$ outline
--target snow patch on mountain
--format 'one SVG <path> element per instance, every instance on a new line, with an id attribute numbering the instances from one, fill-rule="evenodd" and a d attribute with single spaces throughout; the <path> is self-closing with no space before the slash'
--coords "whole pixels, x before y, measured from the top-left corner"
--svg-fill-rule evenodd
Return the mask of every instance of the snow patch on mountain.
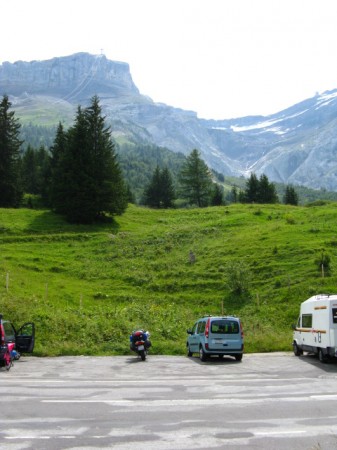
<path id="1" fill-rule="evenodd" d="M 314 108 L 317 110 L 330 104 L 337 96 L 337 92 L 332 92 L 334 93 L 325 93 L 319 96 L 316 103 L 318 107 Z"/>

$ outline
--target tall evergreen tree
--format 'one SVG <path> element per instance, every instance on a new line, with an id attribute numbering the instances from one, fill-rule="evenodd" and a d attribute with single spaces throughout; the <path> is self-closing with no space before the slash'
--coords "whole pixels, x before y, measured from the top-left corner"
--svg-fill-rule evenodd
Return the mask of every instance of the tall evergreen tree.
<path id="1" fill-rule="evenodd" d="M 199 207 L 207 206 L 209 204 L 212 187 L 212 180 L 210 172 L 204 161 L 200 157 L 200 152 L 195 148 L 188 157 L 179 174 L 179 179 L 181 187 L 181 195 L 192 205 L 196 205 Z"/>
<path id="2" fill-rule="evenodd" d="M 151 207 L 155 208 L 159 208 L 161 205 L 161 175 L 159 166 L 157 165 L 156 169 L 154 171 L 151 179 L 149 183 L 144 192 L 144 204 Z"/>
<path id="3" fill-rule="evenodd" d="M 234 203 L 237 203 L 238 199 L 239 196 L 237 187 L 234 184 L 231 190 L 230 196 L 230 200 Z"/>
<path id="4" fill-rule="evenodd" d="M 56 132 L 55 140 L 51 149 L 51 158 L 50 183 L 48 195 L 50 205 L 54 208 L 56 212 L 63 213 L 64 199 L 67 193 L 67 186 L 66 188 L 67 178 L 66 165 L 65 161 L 67 137 L 63 127 L 62 123 L 59 123 Z"/>
<path id="5" fill-rule="evenodd" d="M 175 199 L 175 191 L 171 174 L 168 168 L 164 167 L 161 172 L 161 202 L 163 207 L 166 208 L 171 208 Z"/>
<path id="6" fill-rule="evenodd" d="M 15 117 L 15 111 L 9 111 L 11 105 L 6 94 L 0 102 L 0 207 L 18 207 L 22 199 L 22 195 L 23 195 L 20 178 L 20 148 L 22 143 L 19 138 L 20 130 L 20 125 L 18 121 Z"/>
<path id="7" fill-rule="evenodd" d="M 298 195 L 296 191 L 293 186 L 286 186 L 286 190 L 284 195 L 284 199 L 283 200 L 285 204 L 296 205 L 298 205 Z"/>
<path id="8" fill-rule="evenodd" d="M 270 183 L 268 177 L 264 174 L 263 173 L 260 177 L 258 187 L 258 203 L 267 204 L 277 203 L 278 202 L 278 198 L 275 186 L 273 183 Z"/>
<path id="9" fill-rule="evenodd" d="M 248 203 L 258 203 L 259 199 L 259 181 L 255 173 L 251 173 L 250 177 L 249 178 L 246 183 L 245 196 L 245 201 Z"/>
<path id="10" fill-rule="evenodd" d="M 24 153 L 22 157 L 21 172 L 22 183 L 23 189 L 25 193 L 34 194 L 38 194 L 37 172 L 37 168 L 36 153 L 35 149 L 29 145 L 28 146 Z"/>
<path id="11" fill-rule="evenodd" d="M 211 197 L 211 205 L 214 206 L 220 206 L 224 204 L 224 200 L 223 189 L 219 184 L 215 183 L 213 187 L 213 191 Z"/>
<path id="12" fill-rule="evenodd" d="M 154 171 L 151 179 L 149 183 L 144 192 L 144 204 L 156 208 L 169 208 L 173 206 L 173 202 L 175 198 L 175 194 L 173 184 L 172 177 L 169 170 L 165 167 L 161 171 L 158 165 Z"/>
<path id="13" fill-rule="evenodd" d="M 111 133 L 109 128 L 105 126 L 105 122 L 97 96 L 92 98 L 90 106 L 83 111 L 79 106 L 74 125 L 67 132 L 64 140 L 63 133 L 59 127 L 57 138 L 54 145 L 53 152 L 53 204 L 56 210 L 65 215 L 70 222 L 81 223 L 90 223 L 106 213 L 113 214 L 122 214 L 127 206 L 127 191 L 117 159 L 115 151 L 115 146 L 111 138 Z M 61 182 L 56 180 L 59 173 L 61 177 Z"/>
<path id="14" fill-rule="evenodd" d="M 33 148 L 29 145 L 25 151 L 22 157 L 21 170 L 22 184 L 24 192 L 30 194 L 41 195 L 41 197 L 45 198 L 49 183 L 48 171 L 49 171 L 50 159 L 48 151 L 42 146 L 37 150 Z"/>

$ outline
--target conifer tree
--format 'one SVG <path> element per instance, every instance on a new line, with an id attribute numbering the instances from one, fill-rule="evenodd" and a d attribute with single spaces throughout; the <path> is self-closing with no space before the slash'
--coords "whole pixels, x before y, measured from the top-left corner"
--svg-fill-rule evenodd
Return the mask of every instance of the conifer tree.
<path id="1" fill-rule="evenodd" d="M 231 190 L 230 197 L 230 198 L 233 203 L 237 203 L 238 199 L 239 196 L 237 187 L 234 185 Z"/>
<path id="2" fill-rule="evenodd" d="M 223 190 L 221 186 L 219 184 L 215 183 L 213 187 L 213 191 L 211 197 L 211 205 L 214 206 L 220 206 L 224 204 Z"/>
<path id="3" fill-rule="evenodd" d="M 157 165 L 154 171 L 151 179 L 149 183 L 144 192 L 144 201 L 145 205 L 155 208 L 159 208 L 161 205 L 161 175 L 159 166 Z"/>
<path id="4" fill-rule="evenodd" d="M 22 199 L 22 195 L 23 195 L 20 178 L 20 148 L 22 143 L 19 138 L 20 128 L 19 120 L 15 118 L 15 111 L 9 111 L 11 105 L 7 95 L 4 95 L 0 103 L 0 207 L 18 207 Z"/>
<path id="5" fill-rule="evenodd" d="M 293 186 L 286 186 L 286 189 L 283 201 L 284 201 L 284 204 L 297 205 L 298 205 L 298 195 L 296 191 Z"/>
<path id="6" fill-rule="evenodd" d="M 173 203 L 176 197 L 175 195 L 175 191 L 171 174 L 168 168 L 164 167 L 161 172 L 161 201 L 163 208 L 169 208 L 173 207 Z"/>
<path id="7" fill-rule="evenodd" d="M 192 205 L 196 205 L 199 207 L 207 206 L 209 204 L 212 187 L 212 180 L 210 172 L 204 161 L 200 157 L 200 152 L 195 148 L 188 157 L 180 172 L 179 177 L 181 188 L 181 195 Z"/>
<path id="8" fill-rule="evenodd" d="M 115 146 L 111 138 L 111 133 L 109 128 L 105 126 L 105 119 L 102 114 L 98 98 L 96 95 L 92 100 L 90 106 L 83 110 L 79 106 L 74 124 L 67 132 L 64 139 L 63 133 L 59 128 L 53 151 L 53 204 L 56 210 L 65 215 L 70 222 L 81 223 L 89 223 L 106 214 L 122 214 L 127 206 L 127 191 L 117 159 L 115 151 Z"/>
<path id="9" fill-rule="evenodd" d="M 22 183 L 23 189 L 25 193 L 34 194 L 38 194 L 37 175 L 37 167 L 36 152 L 29 144 L 22 157 L 21 173 L 22 175 Z"/>
<path id="10" fill-rule="evenodd" d="M 249 178 L 246 183 L 245 196 L 245 201 L 248 203 L 258 203 L 259 197 L 259 181 L 255 173 L 251 173 L 251 174 Z"/>
<path id="11" fill-rule="evenodd" d="M 67 193 L 67 176 L 65 158 L 67 137 L 63 127 L 62 123 L 59 123 L 56 134 L 53 146 L 51 148 L 51 172 L 50 177 L 49 198 L 49 202 L 56 212 L 63 213 L 64 211 L 64 200 Z"/>
<path id="12" fill-rule="evenodd" d="M 270 204 L 277 203 L 278 199 L 275 186 L 274 184 L 269 182 L 268 177 L 264 174 L 263 173 L 260 177 L 258 187 L 258 203 L 266 204 Z"/>
<path id="13" fill-rule="evenodd" d="M 158 165 L 154 171 L 151 179 L 149 183 L 144 192 L 144 204 L 156 208 L 169 208 L 173 206 L 173 202 L 175 198 L 175 194 L 171 175 L 169 171 L 166 167 L 161 170 Z"/>

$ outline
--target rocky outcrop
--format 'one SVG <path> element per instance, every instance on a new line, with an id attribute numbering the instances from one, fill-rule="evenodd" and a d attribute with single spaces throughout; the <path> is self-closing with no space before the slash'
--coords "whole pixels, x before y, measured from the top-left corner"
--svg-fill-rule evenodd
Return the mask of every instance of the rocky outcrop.
<path id="1" fill-rule="evenodd" d="M 44 61 L 34 61 L 28 62 L 18 61 L 13 64 L 5 61 L 0 67 L 0 86 L 3 93 L 20 96 L 25 92 L 30 95 L 35 94 L 61 97 L 71 102 L 86 100 L 95 93 L 114 98 L 126 95 L 140 95 L 132 80 L 128 64 L 123 62 L 110 61 L 103 55 L 91 55 L 87 53 L 79 53 L 70 56 L 55 58 Z"/>

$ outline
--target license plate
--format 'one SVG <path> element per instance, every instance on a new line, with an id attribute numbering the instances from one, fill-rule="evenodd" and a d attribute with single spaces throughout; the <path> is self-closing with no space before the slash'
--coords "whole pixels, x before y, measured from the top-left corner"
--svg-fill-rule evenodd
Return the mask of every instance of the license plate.
<path id="1" fill-rule="evenodd" d="M 138 348 L 138 350 L 144 350 L 144 345 L 139 345 Z"/>
<path id="2" fill-rule="evenodd" d="M 218 339 L 213 339 L 212 342 L 214 344 L 221 344 L 225 343 L 225 340 L 224 340 L 220 338 L 216 338 Z"/>

